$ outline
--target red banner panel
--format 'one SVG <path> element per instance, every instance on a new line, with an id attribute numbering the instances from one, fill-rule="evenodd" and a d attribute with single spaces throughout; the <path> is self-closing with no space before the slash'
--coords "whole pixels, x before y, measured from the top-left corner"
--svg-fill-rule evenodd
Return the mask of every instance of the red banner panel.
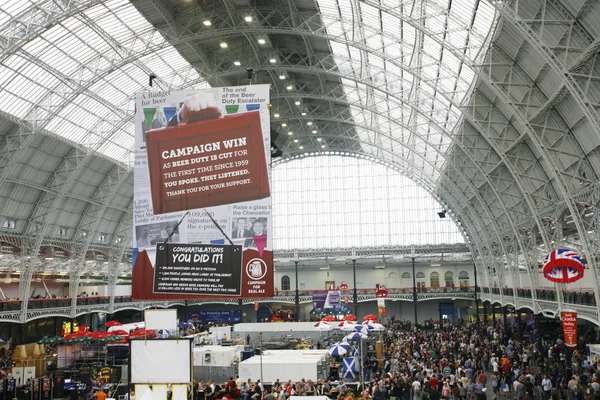
<path id="1" fill-rule="evenodd" d="M 576 347 L 577 343 L 577 312 L 561 312 L 561 319 L 564 333 L 565 345 L 569 347 Z"/>
<path id="2" fill-rule="evenodd" d="M 212 120 L 175 126 L 146 132 L 146 141 L 151 188 L 154 215 L 255 200 L 270 197 L 270 192 L 259 111 L 255 111 Z"/>

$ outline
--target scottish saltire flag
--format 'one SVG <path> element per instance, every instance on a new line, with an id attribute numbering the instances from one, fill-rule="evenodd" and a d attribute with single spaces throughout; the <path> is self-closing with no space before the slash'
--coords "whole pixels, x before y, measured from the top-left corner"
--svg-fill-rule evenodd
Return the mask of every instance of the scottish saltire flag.
<path id="1" fill-rule="evenodd" d="M 343 359 L 343 379 L 355 379 L 356 377 L 356 358 L 352 357 L 347 357 Z"/>
<path id="2" fill-rule="evenodd" d="M 582 278 L 584 274 L 584 265 L 579 255 L 574 251 L 567 249 L 558 249 L 553 251 L 544 259 L 543 266 L 543 273 L 547 280 L 558 283 L 571 283 Z"/>

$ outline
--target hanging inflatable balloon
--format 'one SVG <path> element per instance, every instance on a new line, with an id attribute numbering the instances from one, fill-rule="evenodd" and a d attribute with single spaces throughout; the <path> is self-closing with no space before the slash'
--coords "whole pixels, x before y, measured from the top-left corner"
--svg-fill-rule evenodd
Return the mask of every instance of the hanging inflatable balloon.
<path id="1" fill-rule="evenodd" d="M 584 274 L 584 266 L 579 255 L 574 251 L 567 249 L 557 249 L 549 254 L 544 260 L 543 267 L 544 276 L 550 281 L 558 283 L 571 283 L 583 278 Z"/>

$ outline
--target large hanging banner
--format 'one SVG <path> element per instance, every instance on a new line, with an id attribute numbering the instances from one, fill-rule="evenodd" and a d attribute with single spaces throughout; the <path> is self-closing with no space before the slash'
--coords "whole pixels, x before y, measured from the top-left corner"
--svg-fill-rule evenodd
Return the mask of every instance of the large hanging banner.
<path id="1" fill-rule="evenodd" d="M 569 347 L 577 347 L 577 312 L 561 312 L 561 319 L 564 333 L 565 345 Z"/>
<path id="2" fill-rule="evenodd" d="M 173 92 L 146 92 L 137 94 L 135 100 L 136 147 L 134 173 L 134 206 L 132 297 L 137 300 L 163 300 L 176 299 L 272 297 L 274 293 L 270 185 L 270 142 L 269 89 L 267 85 L 256 85 Z"/>

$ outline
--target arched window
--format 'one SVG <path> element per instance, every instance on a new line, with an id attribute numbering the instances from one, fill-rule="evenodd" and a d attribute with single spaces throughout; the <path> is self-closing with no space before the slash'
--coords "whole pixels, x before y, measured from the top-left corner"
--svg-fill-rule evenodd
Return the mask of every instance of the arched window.
<path id="1" fill-rule="evenodd" d="M 290 290 L 290 279 L 287 275 L 283 275 L 281 279 L 281 290 Z"/>
<path id="2" fill-rule="evenodd" d="M 350 156 L 324 155 L 323 156 L 299 158 L 289 161 L 273 163 L 272 176 L 273 228 L 273 248 L 278 250 L 289 249 L 315 249 L 402 245 L 408 242 L 412 244 L 428 244 L 465 243 L 461 231 L 449 215 L 444 219 L 440 219 L 437 214 L 443 207 L 434 197 L 416 183 L 392 168 L 369 160 Z M 358 213 L 362 218 L 347 218 Z M 332 231 L 345 233 L 332 235 Z M 288 184 L 292 178 L 295 184 Z"/>
<path id="3" fill-rule="evenodd" d="M 409 272 L 405 272 L 402 274 L 402 278 L 405 279 L 409 279 L 411 278 L 411 274 Z"/>
<path id="4" fill-rule="evenodd" d="M 437 272 L 431 272 L 430 277 L 430 286 L 433 288 L 438 288 L 439 286 L 439 273 Z"/>
<path id="5" fill-rule="evenodd" d="M 445 286 L 448 287 L 454 287 L 454 277 L 453 272 L 449 271 L 448 270 L 445 274 Z"/>
<path id="6" fill-rule="evenodd" d="M 394 272 L 390 272 L 387 277 L 387 279 L 397 279 L 397 274 Z"/>
<path id="7" fill-rule="evenodd" d="M 425 279 L 425 274 L 423 272 L 420 272 L 416 273 L 416 279 Z"/>

